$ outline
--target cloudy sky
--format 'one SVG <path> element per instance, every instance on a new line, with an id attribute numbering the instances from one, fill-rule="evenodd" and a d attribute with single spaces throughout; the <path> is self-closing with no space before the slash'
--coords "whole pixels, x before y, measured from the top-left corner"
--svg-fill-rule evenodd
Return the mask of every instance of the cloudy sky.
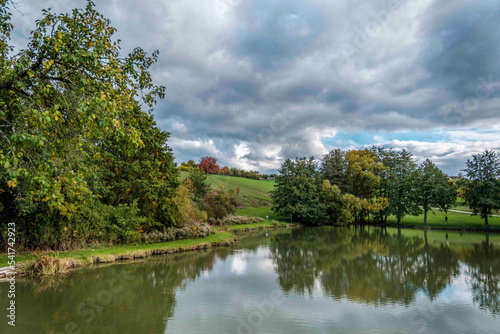
<path id="1" fill-rule="evenodd" d="M 431 157 L 448 174 L 456 175 L 470 156 L 485 149 L 500 149 L 500 0 L 417 0 L 413 1 L 393 0 L 368 1 L 322 0 L 297 1 L 293 0 L 96 0 L 97 10 L 104 14 L 118 30 L 116 37 L 121 39 L 124 54 L 138 45 L 150 53 L 158 48 L 161 57 L 152 70 L 156 82 L 166 86 L 166 98 L 159 102 L 154 112 L 159 127 L 172 133 L 170 142 L 178 162 L 214 155 L 222 165 L 269 172 L 275 170 L 285 158 L 311 155 L 319 157 L 334 148 L 353 149 L 375 145 L 409 149 L 420 160 Z M 86 5 L 84 1 L 55 0 L 35 1 L 21 0 L 13 21 L 15 28 L 13 42 L 20 47 L 25 45 L 34 20 L 40 16 L 41 9 L 51 7 L 58 13 Z"/>

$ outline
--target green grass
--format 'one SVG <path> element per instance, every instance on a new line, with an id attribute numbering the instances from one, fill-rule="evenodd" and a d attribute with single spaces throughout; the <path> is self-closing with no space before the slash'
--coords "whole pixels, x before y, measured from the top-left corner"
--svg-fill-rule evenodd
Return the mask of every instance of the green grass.
<path id="1" fill-rule="evenodd" d="M 251 217 L 257 217 L 261 218 L 266 219 L 266 215 L 268 220 L 274 220 L 281 221 L 284 219 L 272 211 L 270 206 L 265 206 L 267 207 L 249 207 L 242 209 L 237 209 L 236 212 L 237 215 Z"/>
<path id="2" fill-rule="evenodd" d="M 151 244 L 122 245 L 72 251 L 67 251 L 58 253 L 60 258 L 69 258 L 86 262 L 92 262 L 92 257 L 98 256 L 115 255 L 126 255 L 140 252 L 158 250 L 173 250 L 182 247 L 184 248 L 198 245 L 209 244 L 216 242 L 226 242 L 235 237 L 232 234 L 227 232 L 218 232 L 216 233 L 204 238 L 179 240 L 161 243 Z M 23 254 L 17 254 L 15 259 L 17 263 L 28 260 L 33 259 L 34 255 L 30 253 Z M 0 267 L 4 267 L 8 265 L 9 260 L 6 254 L 0 254 Z"/>
<path id="3" fill-rule="evenodd" d="M 268 221 L 269 222 L 265 222 L 246 224 L 237 224 L 226 226 L 231 230 L 238 230 L 248 228 L 257 228 L 262 226 L 263 227 L 267 227 L 272 226 L 272 223 Z M 218 229 L 222 229 L 222 227 L 217 227 Z"/>
<path id="4" fill-rule="evenodd" d="M 433 211 L 436 214 L 428 213 L 428 226 L 437 228 L 460 229 L 468 229 L 472 230 L 477 229 L 484 229 L 485 227 L 484 220 L 477 216 L 472 216 L 466 213 L 460 213 L 450 212 L 446 213 L 437 211 Z M 402 221 L 402 225 L 407 226 L 424 225 L 423 220 L 423 215 L 418 216 L 406 216 Z M 500 217 L 489 217 L 489 223 L 490 229 L 496 230 L 500 230 Z M 387 222 L 390 224 L 397 224 L 397 220 L 394 216 L 389 217 Z M 445 217 L 448 216 L 448 222 L 445 224 Z"/>
<path id="5" fill-rule="evenodd" d="M 236 191 L 237 186 L 240 188 L 240 193 L 238 197 L 239 201 L 245 206 L 257 207 L 269 205 L 270 201 L 269 192 L 274 188 L 274 180 L 256 180 L 239 177 L 235 177 L 218 175 L 207 175 L 207 181 L 213 189 L 218 189 L 219 185 L 222 185 L 223 189 L 226 190 L 232 189 Z M 188 177 L 189 173 L 187 172 L 180 172 L 180 179 L 182 180 Z"/>

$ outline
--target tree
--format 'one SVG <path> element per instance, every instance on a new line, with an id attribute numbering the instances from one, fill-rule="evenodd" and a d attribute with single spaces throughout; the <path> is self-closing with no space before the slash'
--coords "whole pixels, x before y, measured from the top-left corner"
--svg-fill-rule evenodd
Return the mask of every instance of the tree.
<path id="1" fill-rule="evenodd" d="M 294 220 L 307 224 L 319 225 L 327 221 L 327 217 L 322 210 L 321 202 L 322 183 L 320 179 L 316 163 L 313 157 L 309 158 L 298 158 L 294 160 L 287 159 L 278 170 L 280 174 L 276 177 L 274 189 L 271 193 L 272 205 L 272 210 L 278 213 L 288 216 L 292 216 Z"/>
<path id="2" fill-rule="evenodd" d="M 347 176 L 348 162 L 346 159 L 346 152 L 340 149 L 336 149 L 323 156 L 321 168 L 321 176 L 324 180 L 328 180 L 331 185 L 336 185 L 342 192 L 346 192 L 349 187 Z"/>
<path id="3" fill-rule="evenodd" d="M 413 189 L 412 176 L 416 168 L 412 153 L 405 150 L 400 151 L 396 151 L 392 149 L 376 148 L 371 149 L 378 154 L 380 160 L 386 168 L 380 173 L 381 179 L 380 186 L 378 192 L 378 196 L 388 198 L 388 205 L 386 209 L 379 211 L 379 220 L 386 223 L 388 215 L 395 215 L 399 225 L 406 214 L 418 215 L 420 212 Z"/>
<path id="4" fill-rule="evenodd" d="M 417 202 L 422 208 L 424 212 L 424 224 L 427 225 L 427 217 L 428 211 L 432 211 L 433 207 L 437 207 L 438 209 L 446 212 L 456 201 L 457 195 L 457 191 L 453 184 L 449 182 L 447 175 L 442 172 L 433 162 L 428 159 L 422 163 L 414 175 L 414 193 L 416 194 Z"/>
<path id="5" fill-rule="evenodd" d="M 473 211 L 474 216 L 478 214 L 485 220 L 485 225 L 488 226 L 488 217 L 491 216 L 492 212 L 500 209 L 500 161 L 498 155 L 493 151 L 487 150 L 480 154 L 473 155 L 472 160 L 469 159 L 466 163 L 465 175 L 467 180 L 465 187 L 464 197 L 465 201 Z"/>
<path id="6" fill-rule="evenodd" d="M 99 161 L 102 168 L 100 168 L 99 184 L 94 191 L 101 199 L 103 203 L 115 206 L 122 204 L 132 205 L 133 201 L 137 201 L 141 215 L 148 218 L 150 223 L 159 222 L 165 225 L 176 224 L 172 215 L 175 210 L 173 203 L 170 199 L 174 197 L 178 186 L 178 172 L 175 166 L 171 148 L 167 145 L 168 133 L 157 128 L 153 116 L 144 114 L 137 106 L 134 114 L 138 122 L 144 146 L 130 154 L 123 154 L 116 137 L 104 137 L 101 144 L 102 148 Z"/>
<path id="7" fill-rule="evenodd" d="M 199 166 L 200 170 L 204 171 L 206 175 L 207 174 L 216 174 L 220 168 L 218 167 L 216 158 L 212 157 L 202 157 L 200 161 Z"/>
<path id="8" fill-rule="evenodd" d="M 75 230 L 94 231 L 93 221 L 108 221 L 115 211 L 105 203 L 120 203 L 122 212 L 126 212 L 134 194 L 138 194 L 138 209 L 151 218 L 159 213 L 159 195 L 165 201 L 172 195 L 177 182 L 170 149 L 165 144 L 169 135 L 157 129 L 151 115 L 140 110 L 143 106 L 149 109 L 153 107 L 156 99 L 164 96 L 165 88 L 154 84 L 149 71 L 158 58 L 157 50 L 150 57 L 138 47 L 127 56 L 121 57 L 119 42 L 113 40 L 114 29 L 102 15 L 95 11 L 93 3 L 89 1 L 85 9 L 76 9 L 68 14 L 56 14 L 46 9 L 31 35 L 28 47 L 16 54 L 8 43 L 12 26 L 6 0 L 0 0 L 0 164 L 0 222 L 18 221 L 19 240 L 38 245 L 42 242 L 39 233 L 44 233 L 51 238 L 50 245 L 56 244 L 65 226 L 80 216 Z M 96 234 L 103 236 L 110 231 L 98 230 Z M 121 168 L 125 176 L 122 181 L 118 173 Z"/>
<path id="9" fill-rule="evenodd" d="M 337 185 L 330 185 L 329 180 L 324 180 L 322 185 L 321 202 L 322 206 L 321 207 L 329 222 L 340 224 L 353 223 L 355 218 L 354 214 L 362 209 L 361 200 L 351 194 L 343 194 Z"/>
<path id="10" fill-rule="evenodd" d="M 346 159 L 348 163 L 347 170 L 347 176 L 349 187 L 347 191 L 357 197 L 367 199 L 372 198 L 375 194 L 375 192 L 381 182 L 380 174 L 385 168 L 375 153 L 367 149 L 363 150 L 354 150 L 346 153 Z"/>
<path id="11" fill-rule="evenodd" d="M 227 176 L 230 176 L 230 170 L 228 166 L 224 166 L 223 168 L 219 169 L 219 174 Z"/>
<path id="12" fill-rule="evenodd" d="M 189 175 L 188 179 L 191 183 L 192 191 L 194 196 L 194 200 L 195 202 L 204 197 L 210 189 L 210 187 L 207 182 L 207 177 L 200 169 L 194 168 Z"/>
<path id="13" fill-rule="evenodd" d="M 366 149 L 364 150 L 354 150 L 346 153 L 347 169 L 347 178 L 348 188 L 347 192 L 362 200 L 363 210 L 360 211 L 358 216 L 362 222 L 364 221 L 365 215 L 373 210 L 374 204 L 378 204 L 375 206 L 379 209 L 381 201 L 377 202 L 376 193 L 381 181 L 381 174 L 387 169 L 380 161 L 377 155 L 372 151 Z"/>

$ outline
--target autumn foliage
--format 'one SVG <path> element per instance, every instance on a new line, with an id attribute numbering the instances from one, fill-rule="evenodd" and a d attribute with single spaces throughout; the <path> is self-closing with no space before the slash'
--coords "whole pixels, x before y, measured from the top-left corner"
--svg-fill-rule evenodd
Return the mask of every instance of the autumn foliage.
<path id="1" fill-rule="evenodd" d="M 216 158 L 206 156 L 208 157 L 205 157 L 201 158 L 199 165 L 200 170 L 201 170 L 207 174 L 217 174 L 219 170 L 219 166 L 218 166 Z"/>

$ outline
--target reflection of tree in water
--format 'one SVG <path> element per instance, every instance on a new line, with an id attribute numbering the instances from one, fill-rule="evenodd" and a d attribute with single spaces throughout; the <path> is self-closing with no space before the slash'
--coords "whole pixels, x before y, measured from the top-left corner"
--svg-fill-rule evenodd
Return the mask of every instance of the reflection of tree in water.
<path id="1" fill-rule="evenodd" d="M 79 273 L 74 273 L 60 284 L 49 287 L 46 282 L 38 283 L 34 281 L 19 289 L 17 298 L 20 310 L 31 319 L 19 319 L 17 326 L 25 333 L 50 333 L 78 332 L 73 329 L 78 327 L 82 333 L 164 333 L 168 320 L 173 315 L 175 304 L 175 290 L 184 287 L 187 282 L 199 276 L 202 271 L 211 270 L 217 257 L 224 258 L 229 254 L 229 249 L 218 249 L 204 252 L 185 254 L 165 259 L 149 260 L 134 264 L 120 264 L 90 270 Z"/>
<path id="2" fill-rule="evenodd" d="M 480 244 L 476 244 L 471 248 L 463 249 L 463 259 L 467 266 L 466 272 L 467 276 L 466 281 L 471 288 L 473 295 L 473 302 L 478 304 L 480 308 L 488 310 L 493 313 L 500 314 L 500 248 L 489 243 L 489 236 L 485 241 Z"/>
<path id="3" fill-rule="evenodd" d="M 310 294 L 319 283 L 325 293 L 335 298 L 346 298 L 356 301 L 379 304 L 390 302 L 408 304 L 414 299 L 417 291 L 424 291 L 432 300 L 450 283 L 452 278 L 459 274 L 458 255 L 445 247 L 429 247 L 422 238 L 388 234 L 386 229 L 346 228 L 324 228 L 296 229 L 291 235 L 280 235 L 273 238 L 271 245 L 272 256 L 276 264 L 280 284 L 284 290 Z"/>

